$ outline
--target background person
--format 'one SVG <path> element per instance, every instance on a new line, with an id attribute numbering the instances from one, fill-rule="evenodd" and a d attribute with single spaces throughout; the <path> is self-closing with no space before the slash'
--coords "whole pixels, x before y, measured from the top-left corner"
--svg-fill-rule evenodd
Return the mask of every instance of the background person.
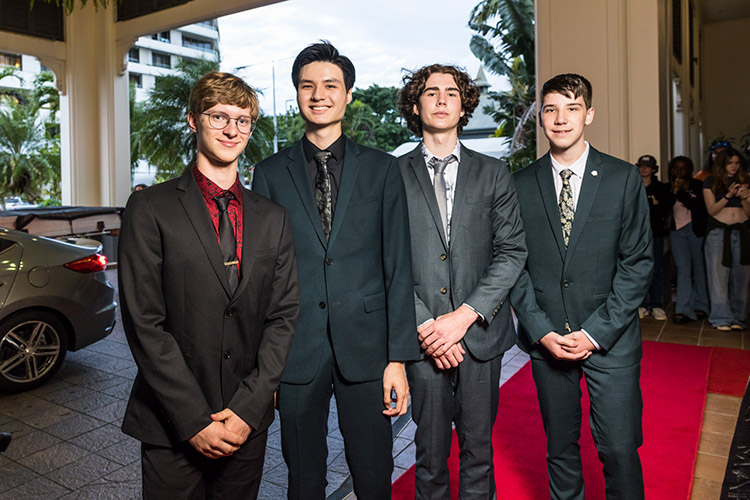
<path id="1" fill-rule="evenodd" d="M 705 248 L 705 257 L 709 294 L 711 301 L 709 320 L 714 327 L 722 331 L 735 330 L 740 331 L 744 329 L 747 312 L 748 288 L 750 284 L 750 192 L 748 185 L 750 178 L 746 171 L 745 161 L 740 152 L 730 147 L 721 152 L 715 160 L 712 175 L 705 179 L 703 192 L 706 206 L 709 215 Z"/>
<path id="2" fill-rule="evenodd" d="M 707 219 L 707 214 L 703 196 L 703 187 L 702 182 L 692 177 L 693 165 L 691 158 L 679 155 L 671 160 L 668 166 L 672 197 L 671 203 L 672 215 L 671 220 L 670 245 L 677 272 L 676 303 L 673 323 L 683 324 L 693 320 L 706 318 L 709 307 L 703 251 L 703 244 Z"/>
<path id="3" fill-rule="evenodd" d="M 638 310 L 640 319 L 651 313 L 655 320 L 663 321 L 668 319 L 663 307 L 664 281 L 664 240 L 669 231 L 667 221 L 670 209 L 670 200 L 669 187 L 657 179 L 658 166 L 655 158 L 650 155 L 643 155 L 635 162 L 646 190 L 650 215 L 650 224 L 653 236 L 653 247 L 654 271 L 647 294 Z"/>

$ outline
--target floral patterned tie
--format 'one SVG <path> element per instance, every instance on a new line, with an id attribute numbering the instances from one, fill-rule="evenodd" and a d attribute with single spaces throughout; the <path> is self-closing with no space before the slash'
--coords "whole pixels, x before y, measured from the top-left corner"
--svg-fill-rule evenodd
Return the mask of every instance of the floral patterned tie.
<path id="1" fill-rule="evenodd" d="M 566 169 L 560 172 L 562 180 L 562 188 L 559 197 L 559 203 L 560 219 L 562 227 L 564 245 L 568 247 L 575 211 L 573 195 L 570 178 L 574 173 L 569 169 Z"/>
<path id="2" fill-rule="evenodd" d="M 315 182 L 315 196 L 316 202 L 326 239 L 327 241 L 330 235 L 333 215 L 332 190 L 330 175 L 326 164 L 332 155 L 331 151 L 321 151 L 314 154 L 317 167 L 317 174 Z"/>

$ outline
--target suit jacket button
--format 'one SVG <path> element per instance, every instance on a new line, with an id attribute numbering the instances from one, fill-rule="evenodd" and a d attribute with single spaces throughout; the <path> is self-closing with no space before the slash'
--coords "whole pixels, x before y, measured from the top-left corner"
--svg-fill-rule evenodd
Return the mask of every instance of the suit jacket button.
<path id="1" fill-rule="evenodd" d="M 234 311 L 235 312 L 233 308 L 228 308 L 226 311 L 226 315 L 230 317 L 234 315 Z"/>
<path id="2" fill-rule="evenodd" d="M 446 294 L 447 293 L 447 289 L 444 287 L 443 286 L 440 290 L 441 295 L 442 294 Z"/>
<path id="3" fill-rule="evenodd" d="M 445 254 L 441 254 L 440 256 L 440 260 L 443 261 L 445 261 L 447 259 L 447 255 Z"/>
<path id="4" fill-rule="evenodd" d="M 568 288 L 569 286 L 569 282 L 568 280 L 564 280 L 562 283 L 562 285 L 564 288 Z"/>
<path id="5" fill-rule="evenodd" d="M 325 261 L 325 264 L 329 266 L 331 266 L 333 262 L 333 259 L 329 258 L 328 257 Z"/>
<path id="6" fill-rule="evenodd" d="M 319 307 L 322 309 L 325 309 L 326 307 L 326 303 L 322 301 L 319 303 Z"/>
<path id="7" fill-rule="evenodd" d="M 226 351 L 223 356 L 225 360 L 227 360 L 231 358 L 231 353 L 228 351 Z"/>

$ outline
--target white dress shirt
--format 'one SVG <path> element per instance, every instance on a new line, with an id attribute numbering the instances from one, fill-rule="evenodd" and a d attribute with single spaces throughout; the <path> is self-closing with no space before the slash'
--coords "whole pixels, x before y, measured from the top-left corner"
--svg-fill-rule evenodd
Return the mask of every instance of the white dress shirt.
<path id="1" fill-rule="evenodd" d="M 456 158 L 446 165 L 444 172 L 447 199 L 446 208 L 447 230 L 446 239 L 450 242 L 450 232 L 453 204 L 454 206 L 455 190 L 457 176 L 460 160 L 460 142 L 457 142 L 451 154 Z M 439 160 L 443 159 L 431 153 L 422 142 L 421 149 L 424 160 L 430 174 L 431 181 L 434 186 L 434 168 L 429 163 L 433 157 Z"/>

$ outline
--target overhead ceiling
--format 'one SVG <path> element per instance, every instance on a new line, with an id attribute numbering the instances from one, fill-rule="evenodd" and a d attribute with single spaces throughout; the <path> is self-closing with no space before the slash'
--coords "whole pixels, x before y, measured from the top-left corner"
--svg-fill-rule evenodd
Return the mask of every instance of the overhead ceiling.
<path id="1" fill-rule="evenodd" d="M 720 22 L 740 18 L 750 17 L 750 0 L 698 0 L 703 21 L 706 23 Z"/>

